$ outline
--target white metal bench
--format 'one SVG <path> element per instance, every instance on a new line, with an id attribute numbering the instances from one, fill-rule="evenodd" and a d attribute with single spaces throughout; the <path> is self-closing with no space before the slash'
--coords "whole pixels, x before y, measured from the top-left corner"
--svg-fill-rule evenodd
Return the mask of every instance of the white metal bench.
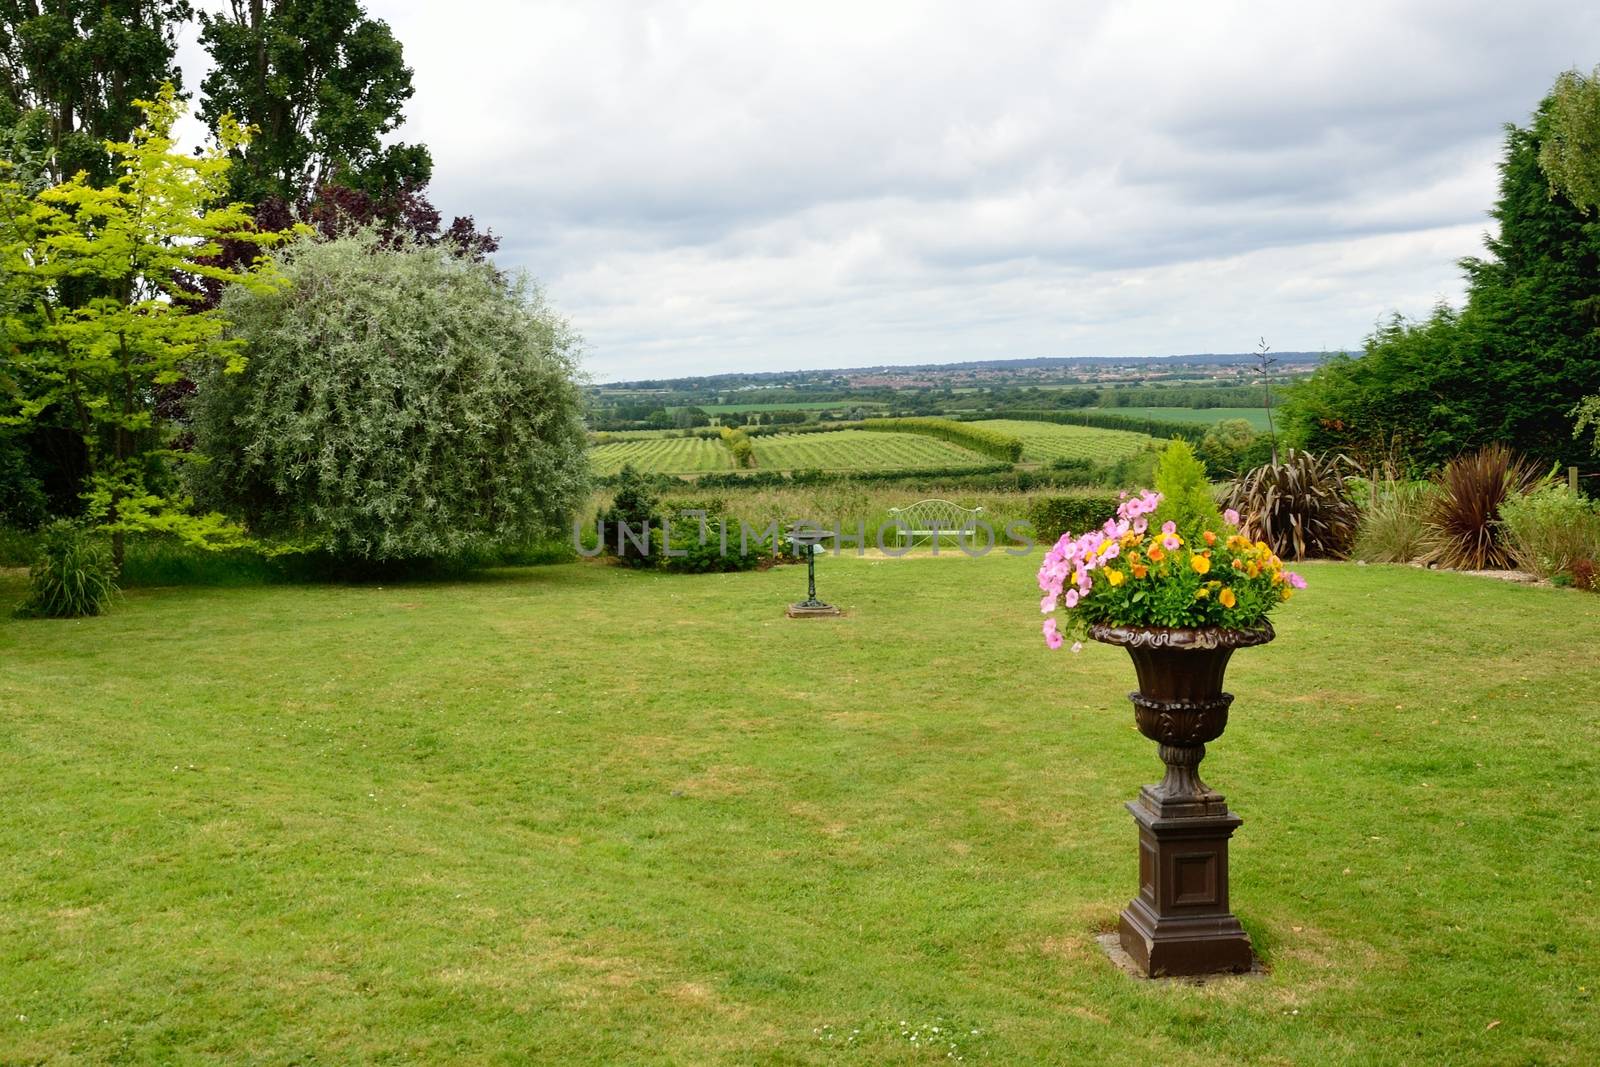
<path id="1" fill-rule="evenodd" d="M 974 530 L 983 511 L 982 507 L 968 509 L 944 499 L 926 499 L 905 507 L 890 507 L 889 512 L 902 544 L 916 545 L 918 538 L 926 538 L 931 542 L 944 535 L 961 536 Z"/>

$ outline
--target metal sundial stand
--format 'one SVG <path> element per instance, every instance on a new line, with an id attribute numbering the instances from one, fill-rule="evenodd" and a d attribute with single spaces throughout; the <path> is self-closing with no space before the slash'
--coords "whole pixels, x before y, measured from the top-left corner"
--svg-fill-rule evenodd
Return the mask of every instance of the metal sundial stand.
<path id="1" fill-rule="evenodd" d="M 816 592 L 815 569 L 815 556 L 823 541 L 831 535 L 801 522 L 791 526 L 788 538 L 797 553 L 804 553 L 807 562 L 808 582 L 808 596 L 805 601 L 790 604 L 785 612 L 788 618 L 834 617 L 842 614 L 839 609 L 818 599 Z"/>

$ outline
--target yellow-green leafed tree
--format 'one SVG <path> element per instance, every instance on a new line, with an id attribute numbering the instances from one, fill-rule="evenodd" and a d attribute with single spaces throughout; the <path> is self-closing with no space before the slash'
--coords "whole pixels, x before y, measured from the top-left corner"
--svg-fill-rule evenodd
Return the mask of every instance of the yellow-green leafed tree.
<path id="1" fill-rule="evenodd" d="M 201 280 L 270 290 L 280 282 L 265 260 L 247 270 L 223 268 L 213 261 L 226 242 L 245 242 L 259 249 L 286 238 L 255 231 L 247 205 L 227 202 L 229 153 L 246 141 L 248 132 L 224 116 L 214 145 L 193 155 L 177 150 L 172 129 L 184 110 L 168 84 L 154 101 L 139 102 L 145 118 L 126 143 L 107 143 L 116 165 L 116 182 L 98 189 L 83 174 L 29 195 L 0 168 L 0 283 L 8 298 L 0 303 L 0 352 L 12 396 L 0 395 L 0 419 L 20 425 L 55 414 L 81 431 L 88 457 L 87 501 L 90 518 L 112 534 L 117 565 L 121 566 L 123 533 L 138 530 L 166 531 L 202 546 L 221 547 L 240 542 L 243 532 L 216 515 L 195 515 L 176 489 L 170 466 L 183 455 L 173 450 L 157 404 L 164 389 L 209 363 L 238 372 L 246 358 L 240 342 L 227 338 L 225 319 L 201 305 Z"/>

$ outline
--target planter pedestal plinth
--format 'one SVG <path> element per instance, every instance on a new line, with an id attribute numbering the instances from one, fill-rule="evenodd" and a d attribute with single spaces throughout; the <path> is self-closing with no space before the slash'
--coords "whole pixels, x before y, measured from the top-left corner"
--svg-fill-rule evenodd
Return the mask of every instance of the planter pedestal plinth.
<path id="1" fill-rule="evenodd" d="M 1156 743 L 1167 772 L 1159 784 L 1144 786 L 1137 800 L 1127 803 L 1139 831 L 1139 893 L 1120 914 L 1118 935 L 1122 948 L 1147 977 L 1186 976 L 1249 971 L 1254 961 L 1251 942 L 1229 906 L 1228 842 L 1243 820 L 1228 808 L 1224 797 L 1203 783 L 1197 772 L 1208 742 L 1222 736 L 1233 696 L 1221 690 L 1227 662 L 1235 649 L 1272 640 L 1270 626 L 1257 631 L 1154 629 L 1098 625 L 1090 628 L 1091 638 L 1127 648 L 1139 676 L 1140 690 L 1130 694 L 1139 731 Z"/>
<path id="2" fill-rule="evenodd" d="M 1222 796 L 1212 793 L 1211 813 L 1163 814 L 1157 787 L 1145 786 L 1139 799 L 1126 804 L 1139 827 L 1139 893 L 1120 914 L 1118 935 L 1123 948 L 1145 974 L 1152 977 L 1250 971 L 1254 958 L 1250 940 L 1228 906 L 1228 840 L 1243 820 L 1227 809 Z"/>

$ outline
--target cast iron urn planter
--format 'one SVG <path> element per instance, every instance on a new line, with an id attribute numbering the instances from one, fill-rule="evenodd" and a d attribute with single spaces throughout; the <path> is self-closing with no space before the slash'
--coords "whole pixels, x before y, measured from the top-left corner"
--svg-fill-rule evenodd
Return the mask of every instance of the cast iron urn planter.
<path id="1" fill-rule="evenodd" d="M 1137 672 L 1138 690 L 1130 694 L 1139 731 L 1157 743 L 1166 771 L 1160 784 L 1143 786 L 1138 799 L 1127 804 L 1139 828 L 1139 893 L 1120 914 L 1119 937 L 1123 948 L 1147 976 L 1180 976 L 1249 971 L 1254 960 L 1249 938 L 1229 909 L 1228 840 L 1243 820 L 1227 808 L 1225 797 L 1206 786 L 1197 773 L 1207 743 L 1223 734 L 1233 696 L 1222 689 L 1225 669 L 1234 649 L 1263 644 L 1275 637 L 1269 624 L 1253 630 L 1120 627 L 1101 623 L 1088 630 L 1092 639 L 1126 648 Z"/>

